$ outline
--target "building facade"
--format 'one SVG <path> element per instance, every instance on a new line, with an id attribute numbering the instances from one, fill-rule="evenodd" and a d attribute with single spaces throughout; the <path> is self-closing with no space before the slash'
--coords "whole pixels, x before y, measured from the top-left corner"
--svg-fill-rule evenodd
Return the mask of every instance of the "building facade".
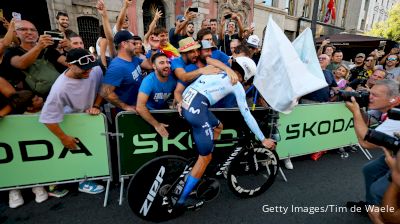
<path id="1" fill-rule="evenodd" d="M 216 18 L 220 21 L 223 16 L 231 12 L 235 12 L 239 14 L 245 26 L 249 26 L 253 21 L 255 25 L 255 34 L 261 37 L 270 15 L 284 31 L 288 38 L 292 40 L 307 27 L 311 27 L 311 22 L 314 4 L 318 3 L 318 19 L 316 36 L 327 35 L 343 32 L 354 33 L 362 33 L 371 29 L 374 22 L 386 20 L 388 16 L 388 11 L 395 3 L 399 4 L 400 0 L 335 0 L 336 14 L 336 19 L 330 19 L 324 22 L 329 0 L 231 0 L 133 0 L 133 4 L 128 10 L 130 29 L 136 35 L 143 36 L 154 15 L 154 8 L 158 8 L 164 13 L 159 25 L 165 25 L 168 30 L 174 26 L 176 16 L 183 14 L 185 9 L 190 6 L 199 8 L 199 16 L 194 22 L 197 31 L 203 19 Z M 6 0 L 0 2 L 0 7 L 3 11 L 6 18 L 11 19 L 11 12 L 20 12 L 23 19 L 31 20 L 38 28 L 40 32 L 57 27 L 55 16 L 59 11 L 68 12 L 70 19 L 70 28 L 78 32 L 84 39 L 86 47 L 93 46 L 98 36 L 98 29 L 101 19 L 95 7 L 96 0 Z M 123 0 L 105 0 L 109 15 L 111 24 L 114 25 L 122 5 Z M 3 28 L 0 33 L 5 33 Z"/>

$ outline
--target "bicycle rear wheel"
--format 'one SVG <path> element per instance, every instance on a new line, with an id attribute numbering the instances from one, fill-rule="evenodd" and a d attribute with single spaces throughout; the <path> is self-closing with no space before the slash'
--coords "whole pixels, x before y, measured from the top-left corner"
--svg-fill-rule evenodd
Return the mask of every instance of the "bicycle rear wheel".
<path id="1" fill-rule="evenodd" d="M 243 198 L 248 198 L 257 196 L 263 193 L 272 185 L 279 170 L 279 158 L 275 150 L 267 149 L 263 147 L 255 147 L 253 148 L 248 148 L 243 150 L 235 157 L 230 165 L 227 175 L 228 185 L 231 191 L 237 196 Z"/>
<path id="2" fill-rule="evenodd" d="M 177 156 L 168 155 L 166 156 L 158 157 L 148 162 L 139 169 L 132 178 L 128 186 L 127 195 L 128 203 L 132 211 L 139 217 L 145 220 L 156 222 L 166 221 L 175 217 L 175 214 L 168 213 L 168 206 L 162 205 L 164 195 L 168 192 L 172 185 L 182 173 L 188 161 L 185 158 Z"/>

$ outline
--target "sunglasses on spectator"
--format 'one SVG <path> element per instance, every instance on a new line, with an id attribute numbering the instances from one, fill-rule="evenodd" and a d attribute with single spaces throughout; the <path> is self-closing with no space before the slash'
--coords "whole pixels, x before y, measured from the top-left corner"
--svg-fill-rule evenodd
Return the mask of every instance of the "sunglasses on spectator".
<path id="1" fill-rule="evenodd" d="M 78 63 L 78 64 L 83 66 L 96 61 L 96 58 L 92 55 L 86 55 L 78 59 L 71 62 L 69 62 L 69 64 L 73 64 Z"/>
<path id="2" fill-rule="evenodd" d="M 368 62 L 369 61 L 373 61 L 373 59 L 366 59 L 368 60 L 364 60 Z"/>
<path id="3" fill-rule="evenodd" d="M 397 61 L 397 58 L 387 58 L 387 61 Z"/>

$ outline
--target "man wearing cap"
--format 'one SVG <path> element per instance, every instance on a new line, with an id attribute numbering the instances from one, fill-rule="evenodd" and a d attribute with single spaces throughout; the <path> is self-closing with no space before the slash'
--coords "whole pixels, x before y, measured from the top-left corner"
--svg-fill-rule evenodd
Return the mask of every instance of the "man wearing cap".
<path id="1" fill-rule="evenodd" d="M 149 110 L 163 109 L 167 109 L 168 105 L 167 101 L 171 98 L 173 92 L 176 86 L 176 80 L 173 75 L 170 74 L 170 65 L 169 61 L 167 57 L 164 53 L 156 53 L 151 58 L 154 71 L 144 78 L 139 90 L 139 91 L 136 109 L 140 116 L 155 128 L 156 131 L 163 137 L 168 137 L 169 132 L 165 129 L 168 125 L 158 122 L 151 114 Z"/>
<path id="2" fill-rule="evenodd" d="M 247 40 L 246 46 L 247 45 L 250 51 L 250 57 L 257 65 L 260 58 L 259 44 L 260 40 L 257 35 L 250 35 Z"/>
<path id="3" fill-rule="evenodd" d="M 142 68 L 145 69 L 152 70 L 152 66 L 148 59 L 144 61 L 141 59 L 135 56 L 135 52 L 134 39 L 130 32 L 124 30 L 117 33 L 114 38 L 115 45 L 117 48 L 117 57 L 112 60 L 104 78 L 102 87 L 101 88 L 101 95 L 108 101 L 121 110 L 131 111 L 135 111 L 135 107 L 139 88 L 142 81 Z M 157 48 L 151 41 L 152 49 Z"/>
<path id="4" fill-rule="evenodd" d="M 354 62 L 355 66 L 354 67 L 350 69 L 350 73 L 349 82 L 351 82 L 356 79 L 367 79 L 368 77 L 367 70 L 365 65 L 365 61 L 366 55 L 363 53 L 358 53 L 355 58 Z M 368 57 L 369 59 L 371 58 L 369 57 Z M 370 61 L 367 62 L 370 63 Z"/>
<path id="5" fill-rule="evenodd" d="M 58 124 L 63 121 L 64 112 L 69 113 L 73 113 L 86 112 L 93 115 L 101 113 L 98 107 L 94 107 L 96 96 L 100 87 L 102 79 L 102 73 L 101 69 L 97 64 L 96 58 L 84 49 L 77 48 L 79 49 L 72 49 L 68 54 L 66 59 L 68 63 L 68 69 L 58 77 L 52 87 L 42 110 L 39 121 L 47 126 L 60 140 L 65 147 L 71 149 L 76 149 L 77 147 L 75 138 L 64 133 Z M 92 67 L 95 67 L 93 73 L 92 71 Z"/>
<path id="6" fill-rule="evenodd" d="M 175 24 L 175 28 L 171 28 L 169 32 L 169 40 L 172 45 L 176 48 L 180 47 L 179 46 L 179 41 L 184 38 L 187 37 L 186 32 L 186 28 L 190 21 L 191 22 L 195 17 L 196 19 L 197 15 L 195 12 L 191 12 L 187 11 L 186 10 L 185 15 L 178 15 L 176 18 Z"/>
<path id="7" fill-rule="evenodd" d="M 171 69 L 179 80 L 186 82 L 191 81 L 203 74 L 212 74 L 217 73 L 220 69 L 226 71 L 228 75 L 231 79 L 232 83 L 236 83 L 238 78 L 236 74 L 227 66 L 221 62 L 210 57 L 207 57 L 207 64 L 210 65 L 190 72 L 186 72 L 184 68 L 189 64 L 193 64 L 197 62 L 199 55 L 198 49 L 202 46 L 192 39 L 194 38 L 189 37 L 182 39 L 179 43 L 179 50 L 182 56 L 173 60 L 171 64 Z"/>
<path id="8" fill-rule="evenodd" d="M 77 149 L 78 140 L 74 137 L 67 134 L 62 130 L 59 124 L 63 121 L 64 113 L 80 113 L 85 112 L 92 115 L 96 115 L 100 114 L 99 106 L 102 100 L 98 93 L 102 82 L 103 74 L 101 69 L 97 62 L 96 58 L 83 48 L 77 48 L 69 51 L 66 58 L 68 65 L 68 69 L 57 78 L 50 91 L 40 115 L 39 122 L 44 123 L 51 132 L 58 137 L 62 144 L 67 148 L 71 150 Z M 84 181 L 79 183 L 79 191 L 92 194 L 97 194 L 104 191 L 104 187 L 92 181 Z"/>

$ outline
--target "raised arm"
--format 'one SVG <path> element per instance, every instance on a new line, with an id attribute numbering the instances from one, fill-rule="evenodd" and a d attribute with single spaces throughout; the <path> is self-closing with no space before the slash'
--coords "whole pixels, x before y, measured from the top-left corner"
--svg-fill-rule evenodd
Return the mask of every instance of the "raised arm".
<path id="1" fill-rule="evenodd" d="M 157 24 L 157 23 L 162 16 L 164 14 L 161 12 L 162 11 L 157 9 L 156 8 L 154 17 L 153 19 L 149 26 L 149 28 L 147 32 L 144 37 L 144 45 L 147 45 L 151 34 L 153 33 L 155 28 L 156 28 Z"/>
<path id="2" fill-rule="evenodd" d="M 117 94 L 115 92 L 115 88 L 117 87 L 108 84 L 104 84 L 104 82 L 101 87 L 100 95 L 109 102 L 115 106 L 124 110 L 129 111 L 135 111 L 135 106 L 131 106 L 125 103 L 121 100 L 119 98 Z"/>
<path id="3" fill-rule="evenodd" d="M 240 16 L 235 13 L 232 14 L 232 19 L 235 19 L 237 22 L 239 30 L 239 38 L 242 38 L 244 30 L 244 27 L 242 22 Z"/>
<path id="4" fill-rule="evenodd" d="M 127 11 L 127 10 L 130 6 L 132 4 L 132 0 L 124 0 L 123 5 L 121 9 L 120 14 L 118 16 L 116 24 L 116 28 L 117 32 L 121 30 L 122 28 L 122 26 L 126 17 Z"/>
<path id="5" fill-rule="evenodd" d="M 114 46 L 112 30 L 111 26 L 109 22 L 109 19 L 106 7 L 105 8 L 104 0 L 99 0 L 97 3 L 96 7 L 99 13 L 102 17 L 102 22 L 105 35 L 107 40 L 107 44 L 109 47 L 110 52 L 110 56 L 114 57 L 116 55 L 115 46 Z"/>

